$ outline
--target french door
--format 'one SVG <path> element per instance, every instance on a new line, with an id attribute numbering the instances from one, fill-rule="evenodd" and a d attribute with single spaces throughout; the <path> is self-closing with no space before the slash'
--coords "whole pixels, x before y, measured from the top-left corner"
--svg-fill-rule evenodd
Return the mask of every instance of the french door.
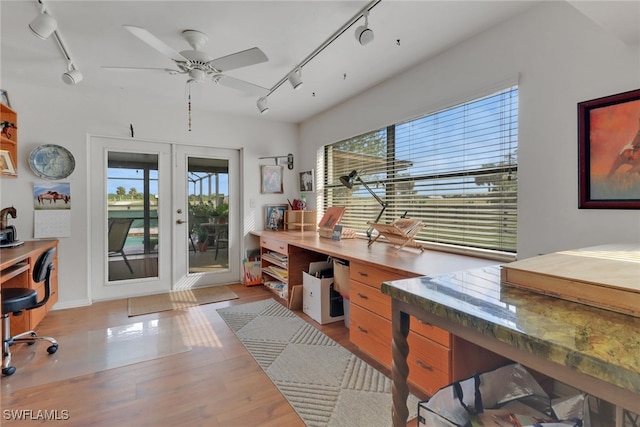
<path id="1" fill-rule="evenodd" d="M 89 141 L 90 165 L 90 229 L 91 295 L 94 300 L 121 298 L 217 284 L 237 282 L 240 276 L 239 226 L 239 151 L 177 145 L 150 141 L 92 136 Z M 210 213 L 204 218 L 194 216 L 204 208 Z M 208 248 L 202 246 L 206 241 Z"/>

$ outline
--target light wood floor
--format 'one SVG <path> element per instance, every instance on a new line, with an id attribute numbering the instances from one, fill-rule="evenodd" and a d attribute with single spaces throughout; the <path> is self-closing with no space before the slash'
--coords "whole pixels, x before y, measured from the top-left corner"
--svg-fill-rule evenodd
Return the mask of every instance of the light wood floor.
<path id="1" fill-rule="evenodd" d="M 38 370 L 42 378 L 41 385 L 19 389 L 20 370 L 25 368 L 15 363 L 17 371 L 10 381 L 2 380 L 1 415 L 0 424 L 9 426 L 36 425 L 44 421 L 12 421 L 7 411 L 28 410 L 36 417 L 39 411 L 58 411 L 58 415 L 69 420 L 55 422 L 65 426 L 208 426 L 304 426 L 303 422 L 216 312 L 216 308 L 268 298 L 272 295 L 259 286 L 230 285 L 231 289 L 239 296 L 238 300 L 128 318 L 126 299 L 95 303 L 91 306 L 50 312 L 36 330 L 41 335 L 56 337 L 131 324 L 135 322 L 174 317 L 188 326 L 190 351 L 58 381 L 52 380 L 51 367 L 43 368 L 47 361 L 46 343 L 39 343 L 34 346 L 16 345 L 12 347 L 17 363 L 18 355 L 28 355 L 28 368 Z M 348 329 L 340 322 L 321 326 L 300 312 L 300 316 L 389 376 L 388 371 L 357 350 L 348 340 Z M 66 351 L 84 351 L 61 347 L 56 355 L 74 357 Z M 408 426 L 417 426 L 415 420 Z M 108 334 L 102 334 L 107 341 Z"/>

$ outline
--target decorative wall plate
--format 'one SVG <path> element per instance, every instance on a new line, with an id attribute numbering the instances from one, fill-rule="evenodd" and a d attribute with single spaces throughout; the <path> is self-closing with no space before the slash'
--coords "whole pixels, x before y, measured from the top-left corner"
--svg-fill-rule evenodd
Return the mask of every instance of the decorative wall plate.
<path id="1" fill-rule="evenodd" d="M 75 160 L 72 154 L 65 148 L 61 146 L 52 144 L 46 144 L 35 148 L 30 154 L 29 159 L 29 165 L 33 172 L 39 177 L 45 179 L 50 179 L 54 180 L 66 178 L 72 173 L 75 168 Z"/>

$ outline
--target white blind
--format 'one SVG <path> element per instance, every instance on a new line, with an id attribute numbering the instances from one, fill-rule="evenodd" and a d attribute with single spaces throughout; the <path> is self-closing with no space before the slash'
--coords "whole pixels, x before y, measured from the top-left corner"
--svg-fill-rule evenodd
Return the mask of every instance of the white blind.
<path id="1" fill-rule="evenodd" d="M 388 206 L 380 222 L 388 223 L 406 213 L 406 217 L 421 219 L 425 225 L 417 240 L 512 253 L 516 253 L 517 203 L 518 88 L 514 86 L 500 92 L 409 121 L 332 144 L 325 147 L 324 206 L 345 206 L 346 210 L 341 223 L 364 233 L 383 207 L 357 179 L 351 191 L 341 184 L 339 178 L 356 170 L 359 176 Z"/>

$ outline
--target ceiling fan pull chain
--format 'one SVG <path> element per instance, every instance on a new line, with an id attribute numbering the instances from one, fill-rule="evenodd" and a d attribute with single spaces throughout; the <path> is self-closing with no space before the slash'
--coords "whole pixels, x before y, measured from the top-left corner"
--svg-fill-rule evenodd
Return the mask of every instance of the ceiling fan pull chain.
<path id="1" fill-rule="evenodd" d="M 191 84 L 189 83 L 187 83 L 188 89 L 188 130 L 190 133 L 191 129 Z"/>

